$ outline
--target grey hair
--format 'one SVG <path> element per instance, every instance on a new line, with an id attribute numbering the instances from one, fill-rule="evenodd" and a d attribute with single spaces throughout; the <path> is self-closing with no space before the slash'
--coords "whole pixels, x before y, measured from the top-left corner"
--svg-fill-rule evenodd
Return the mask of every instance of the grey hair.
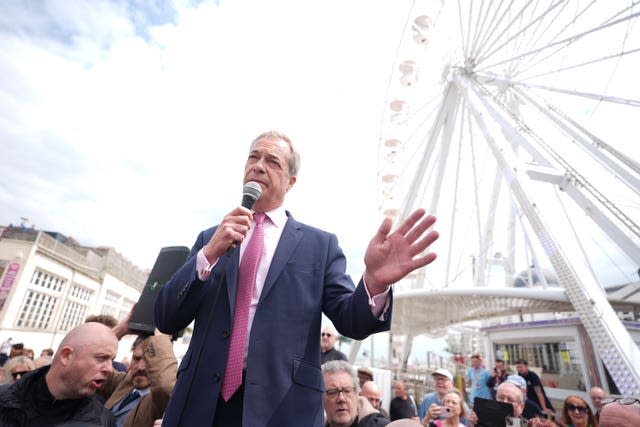
<path id="1" fill-rule="evenodd" d="M 518 392 L 520 399 L 518 403 L 523 403 L 525 400 L 525 396 L 522 388 L 515 384 L 511 382 L 506 381 L 506 382 L 501 383 L 496 390 L 509 386 L 513 386 Z"/>
<path id="2" fill-rule="evenodd" d="M 3 367 L 7 370 L 11 372 L 11 369 L 15 368 L 17 365 L 24 364 L 28 366 L 29 370 L 34 370 L 35 366 L 33 362 L 29 357 L 20 355 L 21 356 L 15 356 L 7 361 Z"/>
<path id="3" fill-rule="evenodd" d="M 344 372 L 350 374 L 352 381 L 352 383 L 356 390 L 356 394 L 360 392 L 359 381 L 357 375 L 356 369 L 352 365 L 345 361 L 341 360 L 334 360 L 326 362 L 321 366 L 322 374 L 331 374 Z"/>
<path id="4" fill-rule="evenodd" d="M 300 155 L 293 145 L 290 138 L 283 133 L 275 130 L 271 130 L 262 133 L 252 140 L 250 147 L 253 147 L 255 143 L 264 138 L 271 139 L 282 140 L 286 142 L 289 146 L 291 154 L 288 160 L 288 172 L 289 176 L 297 176 L 300 168 L 300 161 L 301 163 Z"/>

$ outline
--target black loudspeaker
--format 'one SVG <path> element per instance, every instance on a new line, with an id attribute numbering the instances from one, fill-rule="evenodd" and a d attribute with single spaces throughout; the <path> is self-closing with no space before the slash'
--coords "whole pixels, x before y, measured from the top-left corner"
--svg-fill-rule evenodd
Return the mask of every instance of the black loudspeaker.
<path id="1" fill-rule="evenodd" d="M 129 330 L 141 334 L 153 335 L 155 330 L 154 321 L 154 304 L 158 293 L 162 288 L 171 278 L 175 273 L 186 261 L 190 252 L 188 248 L 183 246 L 175 246 L 171 247 L 165 247 L 161 249 L 153 267 L 150 273 L 146 284 L 135 307 L 128 325 Z"/>

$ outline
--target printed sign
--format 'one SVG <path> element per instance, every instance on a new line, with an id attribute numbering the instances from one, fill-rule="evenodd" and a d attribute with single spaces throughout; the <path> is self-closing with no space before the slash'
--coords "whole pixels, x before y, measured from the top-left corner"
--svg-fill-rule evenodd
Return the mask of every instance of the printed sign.
<path id="1" fill-rule="evenodd" d="M 0 286 L 0 312 L 4 307 L 4 306 L 20 268 L 20 263 L 14 262 L 7 267 L 6 272 L 1 285 Z"/>

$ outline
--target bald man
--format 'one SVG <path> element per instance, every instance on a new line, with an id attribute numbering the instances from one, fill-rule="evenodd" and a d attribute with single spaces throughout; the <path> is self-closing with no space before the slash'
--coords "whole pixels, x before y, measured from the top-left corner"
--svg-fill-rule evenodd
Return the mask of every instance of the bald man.
<path id="1" fill-rule="evenodd" d="M 0 425 L 23 426 L 67 425 L 71 424 L 76 425 L 115 426 L 114 418 L 93 396 L 106 380 L 112 369 L 111 363 L 117 352 L 118 341 L 114 333 L 106 326 L 96 323 L 85 323 L 71 330 L 63 339 L 50 365 L 42 367 L 25 375 L 21 380 L 11 385 L 0 388 Z"/>
<path id="2" fill-rule="evenodd" d="M 389 419 L 389 415 L 381 406 L 381 392 L 378 384 L 372 381 L 366 381 L 361 387 L 359 395 L 364 397 L 370 402 L 374 409 L 378 410 L 385 418 Z"/>
<path id="3" fill-rule="evenodd" d="M 600 417 L 600 427 L 636 427 L 640 426 L 640 401 L 636 399 L 636 403 L 630 404 L 621 404 L 617 402 L 614 402 L 603 405 Z"/>
<path id="4" fill-rule="evenodd" d="M 601 401 L 608 396 L 603 389 L 594 385 L 589 392 L 590 398 L 595 410 L 595 416 L 599 421 L 600 414 L 603 406 Z"/>

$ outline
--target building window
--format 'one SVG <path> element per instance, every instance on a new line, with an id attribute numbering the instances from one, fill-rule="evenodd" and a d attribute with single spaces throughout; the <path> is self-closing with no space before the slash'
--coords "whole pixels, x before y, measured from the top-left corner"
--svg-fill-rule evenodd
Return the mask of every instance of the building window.
<path id="1" fill-rule="evenodd" d="M 105 297 L 105 302 L 112 305 L 118 305 L 120 300 L 120 296 L 117 294 L 111 291 L 107 291 L 107 293 Z"/>
<path id="2" fill-rule="evenodd" d="M 576 341 L 567 341 L 563 342 L 529 343 L 499 344 L 494 344 L 494 350 L 496 357 L 503 359 L 515 369 L 515 361 L 519 359 L 527 360 L 529 368 L 538 373 L 545 387 L 562 388 L 585 391 L 584 374 L 581 364 L 582 360 Z"/>
<path id="3" fill-rule="evenodd" d="M 113 316 L 114 318 L 118 319 L 118 314 L 119 310 L 118 308 L 120 301 L 120 295 L 116 293 L 111 291 L 107 291 L 104 303 L 101 310 L 101 314 Z"/>
<path id="4" fill-rule="evenodd" d="M 93 292 L 92 290 L 76 284 L 74 284 L 71 289 L 70 296 L 78 300 L 89 302 L 92 296 L 93 296 Z"/>
<path id="5" fill-rule="evenodd" d="M 66 301 L 61 318 L 59 323 L 58 330 L 63 331 L 67 331 L 83 323 L 86 316 L 87 307 L 86 305 L 71 301 Z"/>
<path id="6" fill-rule="evenodd" d="M 25 299 L 21 308 L 16 322 L 16 326 L 21 327 L 45 330 L 49 328 L 52 316 L 57 300 L 57 298 L 53 296 L 29 290 L 27 291 Z"/>
<path id="7" fill-rule="evenodd" d="M 102 308 L 101 313 L 99 314 L 112 316 L 117 319 L 116 314 L 117 316 L 117 311 L 118 311 L 116 307 L 109 306 L 107 305 L 103 305 Z"/>
<path id="8" fill-rule="evenodd" d="M 65 281 L 58 277 L 51 274 L 38 269 L 36 269 L 33 274 L 31 280 L 31 284 L 56 292 L 61 292 L 63 286 Z"/>

